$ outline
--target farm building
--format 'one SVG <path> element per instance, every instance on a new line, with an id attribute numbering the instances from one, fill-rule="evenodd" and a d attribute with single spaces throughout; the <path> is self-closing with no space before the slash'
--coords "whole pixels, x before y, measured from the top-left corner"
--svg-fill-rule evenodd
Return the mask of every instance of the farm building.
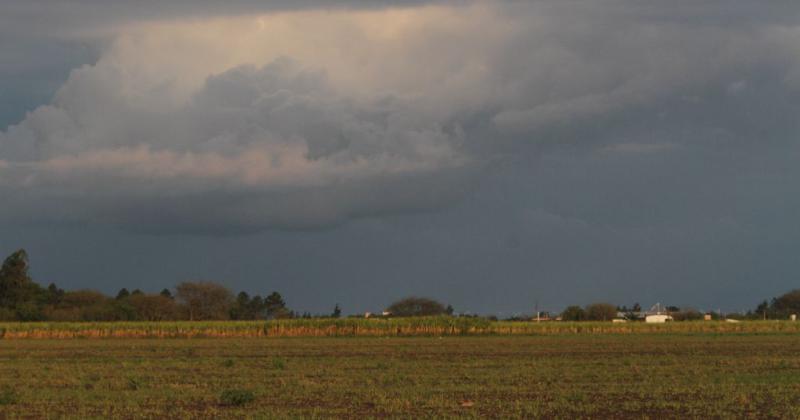
<path id="1" fill-rule="evenodd" d="M 645 316 L 645 322 L 648 323 L 664 323 L 668 321 L 672 321 L 673 320 L 672 316 L 665 314 L 650 314 Z"/>
<path id="2" fill-rule="evenodd" d="M 646 323 L 664 323 L 668 321 L 673 321 L 673 316 L 669 315 L 667 311 L 663 311 L 662 304 L 658 303 L 649 309 L 651 311 L 646 312 L 644 318 Z"/>

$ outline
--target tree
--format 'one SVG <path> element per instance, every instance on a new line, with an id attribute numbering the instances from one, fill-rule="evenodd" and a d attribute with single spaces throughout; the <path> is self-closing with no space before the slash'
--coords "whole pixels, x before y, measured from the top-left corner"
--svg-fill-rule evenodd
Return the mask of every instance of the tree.
<path id="1" fill-rule="evenodd" d="M 282 297 L 278 292 L 273 291 L 270 295 L 265 298 L 264 303 L 267 317 L 275 319 L 286 318 L 291 318 L 293 314 L 286 306 L 285 302 Z"/>
<path id="2" fill-rule="evenodd" d="M 249 296 L 246 292 L 242 291 L 237 295 L 236 300 L 231 310 L 230 314 L 232 319 L 241 320 L 250 319 L 254 319 L 255 316 L 250 305 L 251 300 Z"/>
<path id="3" fill-rule="evenodd" d="M 393 303 L 386 309 L 392 316 L 403 317 L 426 316 L 433 316 L 445 314 L 446 310 L 445 306 L 439 302 L 429 298 L 411 296 L 404 298 Z"/>
<path id="4" fill-rule="evenodd" d="M 614 319 L 617 315 L 616 306 L 608 303 L 594 303 L 587 306 L 585 310 L 586 318 L 590 320 L 603 321 L 609 321 Z"/>
<path id="5" fill-rule="evenodd" d="M 335 306 L 331 315 L 332 318 L 340 318 L 341 316 L 341 309 L 338 303 Z"/>
<path id="6" fill-rule="evenodd" d="M 14 308 L 19 304 L 34 300 L 42 291 L 38 284 L 34 283 L 28 272 L 29 270 L 29 264 L 27 252 L 23 249 L 19 249 L 7 257 L 0 268 L 0 307 Z"/>
<path id="7" fill-rule="evenodd" d="M 772 300 L 770 309 L 773 317 L 785 318 L 792 314 L 800 314 L 800 289 L 794 289 Z"/>
<path id="8" fill-rule="evenodd" d="M 266 317 L 265 310 L 265 306 L 264 299 L 260 295 L 256 295 L 251 298 L 249 304 L 248 302 L 249 313 L 252 314 L 252 319 L 262 319 Z"/>
<path id="9" fill-rule="evenodd" d="M 56 305 L 60 302 L 66 292 L 62 289 L 58 288 L 54 283 L 50 283 L 48 287 L 44 304 Z"/>
<path id="10" fill-rule="evenodd" d="M 117 301 L 97 291 L 91 290 L 78 290 L 65 293 L 61 301 L 56 307 L 49 311 L 49 317 L 54 320 L 65 321 L 101 321 L 128 320 L 134 318 L 133 309 L 123 301 Z"/>
<path id="11" fill-rule="evenodd" d="M 586 319 L 586 314 L 583 308 L 577 305 L 573 305 L 566 308 L 561 315 L 562 320 L 567 321 L 582 321 Z"/>
<path id="12" fill-rule="evenodd" d="M 128 288 L 124 288 L 120 289 L 116 296 L 116 298 L 117 300 L 124 299 L 130 296 L 130 292 L 126 289 Z"/>
<path id="13" fill-rule="evenodd" d="M 187 309 L 190 320 L 199 320 L 228 319 L 231 306 L 233 301 L 232 294 L 228 289 L 221 285 L 211 282 L 182 282 L 176 288 L 177 300 Z"/>
<path id="14" fill-rule="evenodd" d="M 60 307 L 81 307 L 88 306 L 105 301 L 109 298 L 102 293 L 92 290 L 77 290 L 66 292 L 63 298 Z"/>
<path id="15" fill-rule="evenodd" d="M 165 288 L 160 292 L 160 295 L 170 299 L 174 299 L 173 295 L 172 294 L 169 289 Z"/>
<path id="16" fill-rule="evenodd" d="M 445 313 L 448 315 L 452 316 L 454 312 L 454 307 L 453 309 L 452 305 L 448 304 L 445 310 Z"/>
<path id="17" fill-rule="evenodd" d="M 159 294 L 136 294 L 129 297 L 127 301 L 133 308 L 138 319 L 149 321 L 154 321 L 173 320 L 178 318 L 178 309 L 174 300 Z"/>

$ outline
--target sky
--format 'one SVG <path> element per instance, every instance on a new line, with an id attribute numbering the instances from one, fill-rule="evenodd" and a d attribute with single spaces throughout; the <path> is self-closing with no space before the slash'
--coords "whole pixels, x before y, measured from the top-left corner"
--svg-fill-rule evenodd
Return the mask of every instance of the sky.
<path id="1" fill-rule="evenodd" d="M 70 289 L 91 288 L 114 294 L 121 287 L 155 292 L 183 281 L 209 280 L 256 295 L 278 290 L 294 310 L 327 313 L 338 303 L 346 314 L 380 310 L 403 295 L 429 296 L 454 305 L 456 311 L 506 316 L 601 301 L 646 307 L 658 303 L 708 310 L 741 311 L 800 285 L 799 222 L 800 5 L 792 1 L 523 1 L 207 1 L 109 2 L 97 0 L 7 0 L 0 4 L 0 254 L 27 249 L 36 281 Z"/>

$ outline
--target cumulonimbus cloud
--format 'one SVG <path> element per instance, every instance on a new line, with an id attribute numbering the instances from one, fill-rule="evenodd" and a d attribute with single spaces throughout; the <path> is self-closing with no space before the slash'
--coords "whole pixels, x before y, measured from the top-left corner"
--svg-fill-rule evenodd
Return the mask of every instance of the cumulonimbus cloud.
<path id="1" fill-rule="evenodd" d="M 233 231 L 272 228 L 313 228 L 333 225 L 357 217 L 441 207 L 463 195 L 488 163 L 514 151 L 507 144 L 535 143 L 548 132 L 659 103 L 713 85 L 729 86 L 750 69 L 767 62 L 780 63 L 790 87 L 798 73 L 790 39 L 800 40 L 800 29 L 769 24 L 748 32 L 712 25 L 688 26 L 649 16 L 614 16 L 597 7 L 577 11 L 548 1 L 526 4 L 483 3 L 380 10 L 308 10 L 265 15 L 139 22 L 124 25 L 97 63 L 74 70 L 51 103 L 30 112 L 23 121 L 0 133 L 0 190 L 7 199 L 0 216 L 7 219 L 99 221 L 136 229 L 191 231 Z"/>

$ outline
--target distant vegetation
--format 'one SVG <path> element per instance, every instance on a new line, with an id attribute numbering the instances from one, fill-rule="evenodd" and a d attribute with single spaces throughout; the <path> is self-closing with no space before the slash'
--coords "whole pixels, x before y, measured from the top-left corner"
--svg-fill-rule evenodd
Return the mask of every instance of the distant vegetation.
<path id="1" fill-rule="evenodd" d="M 137 289 L 130 291 L 123 287 L 114 298 L 94 290 L 65 291 L 52 283 L 46 288 L 34 282 L 29 273 L 28 254 L 23 250 L 18 250 L 6 258 L 0 270 L 0 320 L 12 321 L 151 321 L 198 320 L 242 320 L 279 319 L 311 316 L 307 314 L 299 315 L 289 309 L 279 292 L 273 292 L 263 298 L 259 295 L 251 296 L 244 291 L 235 296 L 230 290 L 219 284 L 204 281 L 179 283 L 175 288 L 175 292 L 165 289 L 158 293 L 146 293 Z M 338 316 L 341 312 L 337 305 L 332 316 Z"/>
<path id="2" fill-rule="evenodd" d="M 205 281 L 181 282 L 173 290 L 165 288 L 158 293 L 147 293 L 140 290 L 123 288 L 113 297 L 94 290 L 65 291 L 52 283 L 43 288 L 30 277 L 28 256 L 25 250 L 18 250 L 6 258 L 0 268 L 0 321 L 56 321 L 60 322 L 159 321 L 266 320 L 277 320 L 321 318 L 334 320 L 342 317 L 342 308 L 336 303 L 329 314 L 297 313 L 289 308 L 280 293 L 274 291 L 263 297 L 257 294 L 252 296 L 243 291 L 235 295 L 227 288 L 217 283 Z M 508 321 L 522 321 L 530 319 L 572 321 L 609 321 L 615 319 L 637 320 L 643 312 L 638 303 L 629 308 L 608 303 L 594 303 L 584 307 L 572 305 L 558 315 L 542 314 L 511 317 Z M 427 317 L 455 317 L 453 307 L 429 298 L 414 296 L 401 299 L 389 305 L 382 313 L 374 316 L 385 318 Z M 786 319 L 792 314 L 800 314 L 800 290 L 794 290 L 768 301 L 764 301 L 753 310 L 743 314 L 727 314 L 728 319 Z M 707 315 L 693 309 L 668 306 L 664 310 L 676 321 L 701 320 Z M 441 328 L 463 328 L 446 323 Z M 715 320 L 721 314 L 707 314 Z M 461 315 L 457 318 L 474 318 L 474 316 Z M 293 329 L 303 324 L 292 324 Z"/>

